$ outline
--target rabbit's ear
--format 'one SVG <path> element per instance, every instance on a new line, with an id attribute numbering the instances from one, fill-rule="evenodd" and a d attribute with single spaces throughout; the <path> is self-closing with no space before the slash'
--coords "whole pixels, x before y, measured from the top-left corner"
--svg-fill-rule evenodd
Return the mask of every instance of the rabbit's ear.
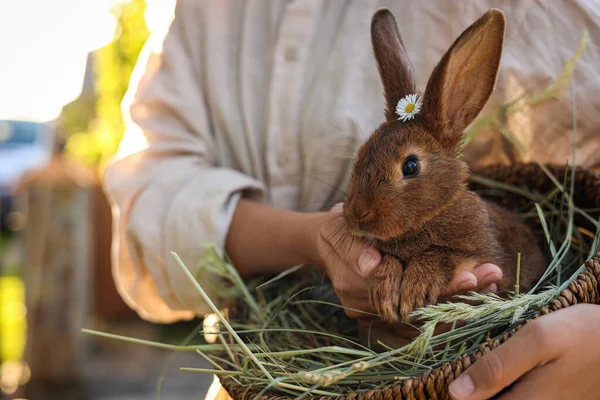
<path id="1" fill-rule="evenodd" d="M 423 99 L 423 110 L 434 127 L 440 141 L 449 149 L 458 149 L 461 142 L 463 133 L 467 126 L 477 117 L 488 101 L 494 89 L 501 58 L 505 28 L 505 20 L 504 13 L 497 9 L 491 9 L 463 32 L 446 53 L 435 68 L 428 82 Z"/>
<path id="2" fill-rule="evenodd" d="M 374 54 L 382 82 L 386 101 L 386 120 L 390 121 L 398 119 L 395 110 L 398 102 L 405 96 L 409 94 L 416 94 L 416 87 L 413 70 L 400 36 L 396 21 L 391 12 L 387 9 L 380 9 L 372 16 L 371 27 L 371 37 Z"/>

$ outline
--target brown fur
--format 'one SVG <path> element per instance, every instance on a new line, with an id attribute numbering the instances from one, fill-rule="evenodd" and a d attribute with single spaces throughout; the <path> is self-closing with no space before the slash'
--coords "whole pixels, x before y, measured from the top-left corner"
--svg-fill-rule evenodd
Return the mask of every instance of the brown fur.
<path id="1" fill-rule="evenodd" d="M 533 234 L 514 213 L 482 199 L 467 189 L 468 167 L 458 155 L 464 129 L 475 119 L 487 102 L 494 88 L 502 50 L 505 25 L 503 12 L 495 9 L 488 11 L 456 40 L 435 68 L 425 90 L 421 112 L 407 122 L 399 121 L 395 113 L 396 104 L 403 96 L 417 92 L 412 67 L 404 49 L 394 18 L 388 10 L 382 8 L 373 15 L 371 33 L 374 52 L 384 88 L 386 100 L 386 120 L 360 149 L 344 207 L 345 220 L 354 234 L 372 242 L 383 254 L 382 262 L 369 279 L 371 301 L 383 319 L 389 322 L 403 320 L 416 308 L 436 302 L 454 275 L 457 267 L 464 262 L 493 263 L 503 268 L 504 277 L 498 286 L 501 291 L 514 285 L 517 252 L 522 252 L 520 285 L 523 290 L 529 288 L 545 269 L 545 258 Z M 409 155 L 418 157 L 421 166 L 419 176 L 403 177 L 402 164 Z"/>

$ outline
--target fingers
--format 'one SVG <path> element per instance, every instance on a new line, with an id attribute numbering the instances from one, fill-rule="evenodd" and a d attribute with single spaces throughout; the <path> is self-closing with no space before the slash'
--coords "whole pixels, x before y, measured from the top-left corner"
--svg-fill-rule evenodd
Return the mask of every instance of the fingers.
<path id="1" fill-rule="evenodd" d="M 555 343 L 556 335 L 549 334 L 538 319 L 523 328 L 506 342 L 480 359 L 464 373 L 449 385 L 450 396 L 455 400 L 481 400 L 489 398 L 511 384 L 530 370 L 553 359 L 557 353 L 561 343 Z"/>
<path id="2" fill-rule="evenodd" d="M 379 251 L 373 247 L 356 238 L 348 236 L 345 240 L 339 240 L 333 235 L 325 238 L 335 259 L 343 264 L 337 267 L 346 269 L 349 268 L 362 277 L 366 278 L 371 275 L 374 270 L 381 262 L 381 255 Z M 344 233 L 338 233 L 340 236 Z"/>
<path id="3" fill-rule="evenodd" d="M 371 275 L 376 267 L 380 264 L 381 260 L 381 254 L 376 249 L 371 247 L 366 249 L 361 252 L 357 259 L 357 266 L 358 270 L 362 276 L 366 278 Z M 352 253 L 351 255 L 352 259 L 353 257 Z"/>
<path id="4" fill-rule="evenodd" d="M 478 280 L 474 273 L 469 271 L 459 271 L 455 276 L 450 283 L 443 294 L 447 295 L 451 295 L 472 290 L 475 290 L 478 285 Z"/>
<path id="5" fill-rule="evenodd" d="M 495 283 L 493 283 L 489 285 L 480 291 L 482 292 L 480 293 L 496 293 L 497 291 L 497 284 Z"/>
<path id="6" fill-rule="evenodd" d="M 459 270 L 446 289 L 443 294 L 444 298 L 453 296 L 459 294 L 465 293 L 469 291 L 477 291 L 485 293 L 493 292 L 497 292 L 497 285 L 496 283 L 502 279 L 502 270 L 496 265 L 487 263 L 465 269 Z"/>
<path id="7" fill-rule="evenodd" d="M 457 302 L 457 301 L 468 304 L 473 305 L 477 305 L 480 303 L 476 301 L 467 300 L 463 299 L 459 299 L 455 296 L 465 294 L 469 291 L 459 291 L 461 292 L 456 292 L 452 294 L 447 294 L 439 298 L 438 303 L 451 302 Z M 483 294 L 490 293 L 496 293 L 498 289 L 496 282 L 489 285 L 478 291 Z M 476 289 L 471 290 L 475 291 Z"/>
<path id="8" fill-rule="evenodd" d="M 355 237 L 351 237 L 349 240 L 349 246 L 341 247 L 338 251 L 343 250 L 341 251 L 347 250 L 346 254 L 340 254 L 341 257 L 349 267 L 354 268 L 357 273 L 364 278 L 369 277 L 380 263 L 381 261 L 381 254 L 376 248 Z"/>
<path id="9" fill-rule="evenodd" d="M 345 224 L 340 224 L 333 224 L 329 225 L 324 233 L 324 238 L 330 245 L 333 250 L 344 261 L 346 265 L 352 268 L 364 278 L 370 276 L 375 268 L 381 263 L 381 255 L 379 251 L 361 239 L 353 236 L 345 229 Z M 338 203 L 329 211 L 333 214 L 332 221 L 341 216 L 343 209 L 342 203 Z"/>
<path id="10" fill-rule="evenodd" d="M 367 324 L 375 318 L 377 314 L 370 304 L 368 298 L 348 298 L 348 300 L 343 302 L 344 311 L 349 318 L 358 320 L 361 325 Z"/>
<path id="11" fill-rule="evenodd" d="M 483 264 L 476 267 L 473 272 L 475 276 L 478 283 L 476 288 L 480 290 L 487 287 L 500 281 L 503 277 L 503 273 L 501 269 L 497 266 L 493 264 L 487 263 L 488 264 Z"/>
<path id="12" fill-rule="evenodd" d="M 532 370 L 521 379 L 508 391 L 500 397 L 500 400 L 519 400 L 523 399 L 534 400 L 561 399 L 571 398 L 574 399 L 582 399 L 587 397 L 579 397 L 573 395 L 573 388 L 568 386 L 573 384 L 568 381 L 573 379 L 571 375 L 565 372 L 565 366 L 558 363 L 554 362 L 546 365 L 540 368 Z M 561 389 L 566 389 L 566 393 L 560 393 Z"/>
<path id="13" fill-rule="evenodd" d="M 365 318 L 370 316 L 367 313 L 375 314 L 375 310 L 370 306 L 367 282 L 360 272 L 358 267 L 360 255 L 357 255 L 356 248 L 354 248 L 354 254 L 344 254 L 343 250 L 349 247 L 334 238 L 325 239 L 324 244 L 325 248 L 321 250 L 328 254 L 324 259 L 325 269 L 335 291 L 343 305 L 345 313 L 351 318 Z M 366 261 L 368 265 L 380 261 L 375 257 L 370 254 Z M 367 246 L 359 242 L 352 244 L 353 247 L 361 247 L 365 252 L 369 253 Z M 350 259 L 355 259 L 354 263 L 348 263 Z M 365 262 L 365 257 L 363 256 L 361 262 Z"/>

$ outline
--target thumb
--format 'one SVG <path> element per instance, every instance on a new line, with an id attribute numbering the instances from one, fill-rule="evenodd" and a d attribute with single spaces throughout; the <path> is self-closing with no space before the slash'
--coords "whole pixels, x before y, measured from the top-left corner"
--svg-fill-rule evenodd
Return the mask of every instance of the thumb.
<path id="1" fill-rule="evenodd" d="M 360 275 L 366 278 L 371 275 L 374 270 L 381 262 L 381 255 L 378 250 L 361 240 L 357 241 L 353 241 L 350 250 L 347 255 L 346 260 L 346 264 L 352 264 Z M 336 214 L 341 214 L 343 211 L 343 203 L 336 203 L 329 211 Z"/>
<path id="2" fill-rule="evenodd" d="M 364 249 L 364 246 L 359 246 L 362 248 L 356 259 L 357 259 L 357 263 L 358 271 L 362 276 L 366 278 L 372 274 L 376 267 L 380 264 L 381 260 L 381 256 L 378 250 L 374 248 L 370 248 Z"/>
<path id="3" fill-rule="evenodd" d="M 478 360 L 460 376 L 449 385 L 449 392 L 453 400 L 482 400 L 490 398 L 515 381 L 530 370 L 552 359 L 557 351 L 557 346 L 548 343 L 551 337 L 544 337 L 537 320 L 527 325 L 504 343 Z"/>

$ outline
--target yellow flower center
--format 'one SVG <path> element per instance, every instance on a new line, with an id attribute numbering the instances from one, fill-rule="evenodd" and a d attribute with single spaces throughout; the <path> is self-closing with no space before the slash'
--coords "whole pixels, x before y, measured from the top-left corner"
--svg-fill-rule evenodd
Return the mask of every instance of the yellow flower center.
<path id="1" fill-rule="evenodd" d="M 415 105 L 411 103 L 406 106 L 405 111 L 406 113 L 410 113 L 414 110 L 415 106 Z"/>

